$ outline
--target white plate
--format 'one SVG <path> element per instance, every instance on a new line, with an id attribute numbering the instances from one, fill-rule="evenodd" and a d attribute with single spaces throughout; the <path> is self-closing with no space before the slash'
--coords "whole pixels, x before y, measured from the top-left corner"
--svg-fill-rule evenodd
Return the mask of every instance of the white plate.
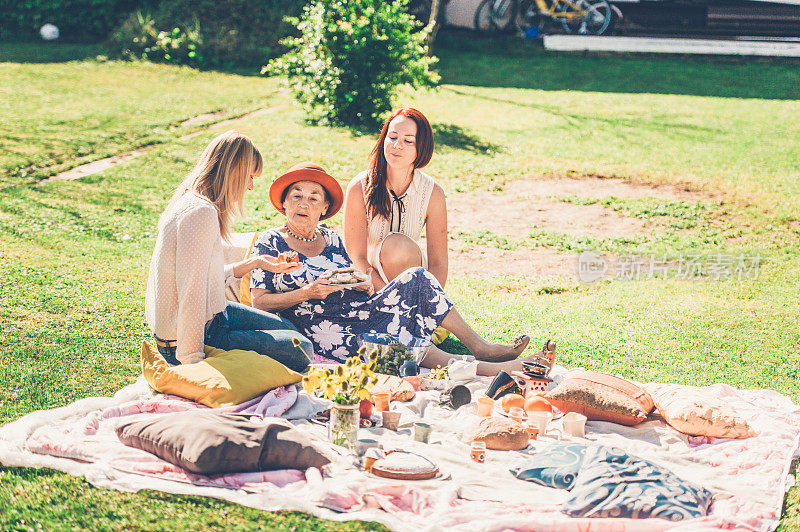
<path id="1" fill-rule="evenodd" d="M 338 286 L 342 286 L 347 289 L 353 289 L 362 288 L 369 285 L 371 281 L 362 281 L 364 282 L 356 283 L 344 284 L 334 283 L 330 283 Z"/>
<path id="2" fill-rule="evenodd" d="M 501 404 L 498 402 L 496 402 L 495 407 L 495 412 L 505 417 L 510 417 L 508 413 L 503 410 Z M 560 419 L 564 414 L 559 410 L 555 407 L 553 407 L 553 415 L 552 420 Z"/>

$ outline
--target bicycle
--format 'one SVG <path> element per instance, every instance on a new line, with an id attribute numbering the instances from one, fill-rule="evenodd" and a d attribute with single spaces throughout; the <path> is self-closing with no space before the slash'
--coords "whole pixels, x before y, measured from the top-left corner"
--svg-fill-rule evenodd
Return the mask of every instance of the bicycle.
<path id="1" fill-rule="evenodd" d="M 554 24 L 559 23 L 565 33 L 601 35 L 612 31 L 615 20 L 614 11 L 607 0 L 483 0 L 476 10 L 474 22 L 475 29 L 481 31 L 508 31 L 515 22 L 519 30 L 524 31 L 533 25 L 542 30 L 547 22 Z"/>

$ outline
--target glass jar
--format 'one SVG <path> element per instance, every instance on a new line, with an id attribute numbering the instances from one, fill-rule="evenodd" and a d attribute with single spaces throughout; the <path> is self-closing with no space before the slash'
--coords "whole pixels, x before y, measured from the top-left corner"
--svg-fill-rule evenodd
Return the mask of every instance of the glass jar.
<path id="1" fill-rule="evenodd" d="M 333 443 L 344 447 L 351 451 L 355 452 L 360 418 L 359 405 L 342 405 L 334 403 L 331 409 L 328 429 L 329 440 Z"/>

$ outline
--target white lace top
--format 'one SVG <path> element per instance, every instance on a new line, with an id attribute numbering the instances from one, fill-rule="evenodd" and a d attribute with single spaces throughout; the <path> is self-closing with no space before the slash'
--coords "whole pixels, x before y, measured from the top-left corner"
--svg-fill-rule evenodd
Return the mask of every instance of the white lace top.
<path id="1" fill-rule="evenodd" d="M 391 205 L 392 209 L 390 218 L 386 219 L 381 216 L 370 217 L 369 211 L 367 215 L 368 235 L 367 242 L 368 249 L 378 245 L 389 233 L 398 232 L 403 234 L 414 240 L 419 240 L 425 223 L 427 210 L 429 202 L 435 183 L 433 179 L 418 168 L 407 191 L 396 199 L 392 198 Z M 367 203 L 366 171 L 359 174 L 355 178 L 361 181 L 365 202 Z"/>
<path id="2" fill-rule="evenodd" d="M 177 340 L 176 358 L 183 363 L 199 361 L 203 358 L 205 325 L 216 314 L 226 308 L 225 278 L 233 275 L 233 265 L 224 265 L 217 210 L 210 202 L 188 192 L 164 212 L 159 223 L 158 234 L 150 265 L 145 301 L 145 315 L 151 331 L 162 340 Z"/>

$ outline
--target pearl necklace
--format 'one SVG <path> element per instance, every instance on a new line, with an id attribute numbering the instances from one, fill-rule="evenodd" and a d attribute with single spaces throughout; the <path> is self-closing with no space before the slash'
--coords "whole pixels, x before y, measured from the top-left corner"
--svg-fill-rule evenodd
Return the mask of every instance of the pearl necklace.
<path id="1" fill-rule="evenodd" d="M 288 224 L 286 224 L 285 227 L 286 230 L 289 235 L 298 240 L 306 242 L 312 242 L 316 240 L 318 235 L 317 234 L 317 230 L 315 227 L 314 233 L 312 238 L 307 238 L 301 237 L 293 233 L 289 228 Z"/>

